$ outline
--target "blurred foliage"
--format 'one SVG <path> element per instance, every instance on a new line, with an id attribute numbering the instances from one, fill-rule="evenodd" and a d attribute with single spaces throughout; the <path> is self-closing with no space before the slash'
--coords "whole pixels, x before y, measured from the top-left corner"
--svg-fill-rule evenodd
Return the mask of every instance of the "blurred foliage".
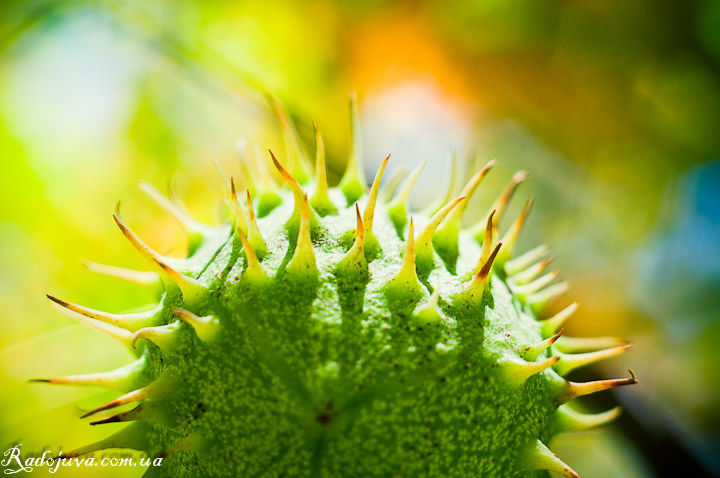
<path id="1" fill-rule="evenodd" d="M 42 299 L 45 291 L 113 312 L 151 302 L 150 292 L 89 274 L 78 261 L 83 258 L 141 268 L 143 264 L 116 231 L 109 214 L 119 198 L 126 216 L 150 245 L 170 254 L 181 254 L 186 246 L 179 227 L 139 195 L 134 185 L 143 178 L 163 187 L 174 177 L 188 205 L 201 220 L 217 221 L 219 194 L 209 159 L 215 157 L 237 176 L 235 141 L 241 137 L 264 148 L 280 149 L 276 122 L 263 101 L 263 91 L 273 91 L 284 100 L 311 151 L 311 122 L 316 120 L 325 135 L 333 179 L 342 171 L 346 148 L 346 95 L 354 87 L 360 94 L 368 173 L 391 151 L 394 171 L 429 160 L 414 202 L 421 207 L 445 186 L 453 149 L 460 153 L 461 171 L 474 161 L 501 160 L 478 194 L 468 220 L 479 218 L 514 169 L 529 169 L 532 179 L 524 188 L 538 201 L 522 245 L 548 241 L 583 310 L 569 325 L 571 334 L 625 334 L 635 342 L 634 352 L 589 375 L 619 374 L 632 363 L 642 385 L 616 395 L 628 411 L 617 429 L 598 433 L 590 451 L 584 439 L 560 443 L 565 457 L 587 477 L 608 476 L 595 467 L 598 462 L 617 476 L 720 474 L 720 374 L 718 370 L 720 255 L 718 236 L 720 128 L 720 4 L 714 0 L 560 1 L 503 0 L 452 2 L 208 1 L 107 2 L 32 0 L 0 3 L 0 271 L 4 334 L 0 334 L 0 440 L 39 449 L 46 445 L 72 447 L 107 434 L 75 419 L 78 409 L 108 398 L 79 390 L 27 385 L 29 377 L 102 370 L 125 363 L 128 354 L 118 346 L 59 315 Z"/>

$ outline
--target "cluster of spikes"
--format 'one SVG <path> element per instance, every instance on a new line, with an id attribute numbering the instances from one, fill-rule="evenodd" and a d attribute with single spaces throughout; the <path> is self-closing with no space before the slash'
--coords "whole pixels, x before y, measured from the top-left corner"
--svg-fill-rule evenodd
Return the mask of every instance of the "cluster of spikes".
<path id="1" fill-rule="evenodd" d="M 417 234 L 408 202 L 425 163 L 408 173 L 401 171 L 380 188 L 390 154 L 383 160 L 368 190 L 363 170 L 355 95 L 351 95 L 350 109 L 351 136 L 347 169 L 337 187 L 348 204 L 340 206 L 330 193 L 322 135 L 315 125 L 316 154 L 313 166 L 288 115 L 273 97 L 267 98 L 282 127 L 286 160 L 283 164 L 271 151 L 263 155 L 257 148 L 247 153 L 244 143 L 240 143 L 242 184 L 226 174 L 215 161 L 231 220 L 229 225 L 211 226 L 196 221 L 173 190 L 170 199 L 150 184 L 141 183 L 141 189 L 185 228 L 188 238 L 188 258 L 182 259 L 167 257 L 151 249 L 124 221 L 117 206 L 113 218 L 132 246 L 154 267 L 154 271 L 138 271 L 91 262 L 86 263 L 91 271 L 151 287 L 160 287 L 178 305 L 170 308 L 162 304 L 145 312 L 109 313 L 78 305 L 48 294 L 49 298 L 67 314 L 122 342 L 140 358 L 114 371 L 31 380 L 53 384 L 102 386 L 122 392 L 121 396 L 83 414 L 81 419 L 127 404 L 140 402 L 136 408 L 90 422 L 94 425 L 145 420 L 153 411 L 142 405 L 148 400 L 169 395 L 180 378 L 167 371 L 156 377 L 148 377 L 145 339 L 164 351 L 174 348 L 181 325 L 188 324 L 202 343 L 212 344 L 223 331 L 221 322 L 213 315 L 199 316 L 188 310 L 207 297 L 211 285 L 192 275 L 192 265 L 210 262 L 221 246 L 234 243 L 234 259 L 245 258 L 241 279 L 250 284 L 266 284 L 275 279 L 262 263 L 270 251 L 257 220 L 267 216 L 284 201 L 285 191 L 290 190 L 295 206 L 285 226 L 295 250 L 280 275 L 301 281 L 316 279 L 321 275 L 313 243 L 322 228 L 322 219 L 348 207 L 355 210 L 355 227 L 346 234 L 349 248 L 331 272 L 337 276 L 368 277 L 370 263 L 382 253 L 382 246 L 372 230 L 377 204 L 382 204 L 400 240 L 405 242 L 401 265 L 383 287 L 389 297 L 421 297 L 426 287 L 431 293 L 429 298 L 417 307 L 415 315 L 425 320 L 441 320 L 440 287 L 433 289 L 428 280 L 433 269 L 444 266 L 452 275 L 457 273 L 463 288 L 447 300 L 471 308 L 485 308 L 494 275 L 504 281 L 515 298 L 534 315 L 540 317 L 548 304 L 567 290 L 567 283 L 556 281 L 558 271 L 545 272 L 553 260 L 545 244 L 517 256 L 514 249 L 534 203 L 530 197 L 502 237 L 497 228 L 516 189 L 528 177 L 524 171 L 515 174 L 482 220 L 468 230 L 461 222 L 469 200 L 496 162 L 491 160 L 469 179 L 456 197 L 457 162 L 454 157 L 450 183 L 444 198 L 424 212 L 430 218 Z M 579 338 L 563 336 L 563 325 L 579 307 L 576 301 L 550 317 L 538 321 L 543 340 L 523 348 L 519 358 L 499 364 L 508 382 L 519 388 L 532 376 L 550 369 L 562 377 L 579 368 L 622 354 L 631 347 L 622 339 L 613 337 Z M 567 405 L 571 399 L 637 382 L 631 369 L 630 377 L 580 383 L 563 379 L 557 386 L 552 433 L 580 431 L 607 424 L 620 414 L 619 408 L 596 414 L 581 413 Z M 552 471 L 568 477 L 580 477 L 539 439 L 518 454 L 519 469 Z M 482 250 L 473 270 L 458 274 L 459 234 L 469 230 Z M 106 439 L 68 453 L 65 458 L 109 448 L 133 448 L 136 437 L 128 428 Z M 191 436 L 159 454 L 163 456 L 195 447 L 199 438 Z"/>

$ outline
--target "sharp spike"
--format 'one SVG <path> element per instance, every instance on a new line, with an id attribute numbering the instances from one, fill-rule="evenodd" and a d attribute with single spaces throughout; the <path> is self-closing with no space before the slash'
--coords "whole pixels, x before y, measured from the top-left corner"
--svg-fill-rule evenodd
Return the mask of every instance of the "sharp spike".
<path id="1" fill-rule="evenodd" d="M 523 359 L 530 361 L 535 361 L 539 355 L 547 349 L 557 341 L 561 336 L 564 330 L 565 329 L 561 329 L 558 333 L 551 337 L 541 341 L 535 345 L 526 347 L 523 350 Z"/>
<path id="2" fill-rule="evenodd" d="M 416 257 L 418 268 L 421 274 L 429 273 L 434 267 L 434 262 L 432 240 L 436 230 L 439 225 L 456 207 L 460 207 L 460 204 L 466 201 L 467 196 L 459 196 L 450 203 L 446 205 L 433 215 L 430 221 L 417 238 L 416 243 Z"/>
<path id="3" fill-rule="evenodd" d="M 395 194 L 403 179 L 407 174 L 407 170 L 404 168 L 400 168 L 396 170 L 388 181 L 386 185 L 380 192 L 378 199 L 381 203 L 388 204 L 392 201 Z"/>
<path id="4" fill-rule="evenodd" d="M 589 352 L 627 344 L 627 340 L 617 337 L 569 337 L 565 336 L 560 338 L 554 346 L 560 351 L 566 353 L 570 353 Z"/>
<path id="5" fill-rule="evenodd" d="M 325 156 L 324 143 L 321 134 L 317 126 L 317 124 L 313 123 L 316 141 L 316 154 L 315 191 L 310 200 L 312 207 L 322 216 L 333 214 L 337 214 L 337 210 L 328 195 L 328 188 Z"/>
<path id="6" fill-rule="evenodd" d="M 247 139 L 240 138 L 236 140 L 235 145 L 239 159 L 238 164 L 240 172 L 239 177 L 243 184 L 244 188 L 250 190 L 253 195 L 258 194 L 268 186 L 267 176 L 268 174 L 262 161 L 258 160 L 255 148 L 249 151 Z M 227 197 L 228 202 L 232 199 L 229 194 Z M 273 184 L 272 177 L 269 182 Z"/>
<path id="7" fill-rule="evenodd" d="M 153 414 L 147 412 L 141 403 L 136 407 L 128 411 L 119 413 L 108 417 L 90 422 L 90 425 L 98 425 L 110 423 L 130 422 L 137 421 L 154 419 Z"/>
<path id="8" fill-rule="evenodd" d="M 246 190 L 247 197 L 248 217 L 248 232 L 247 239 L 256 255 L 261 259 L 267 255 L 267 246 L 260 232 L 255 215 L 251 196 L 249 190 Z"/>
<path id="9" fill-rule="evenodd" d="M 440 293 L 440 287 L 437 286 L 430 297 L 425 304 L 421 305 L 415 314 L 421 326 L 426 325 L 430 325 L 442 323 L 443 319 L 439 309 L 438 304 Z"/>
<path id="10" fill-rule="evenodd" d="M 495 211 L 492 211 L 488 217 L 482 246 L 481 255 L 478 262 L 473 270 L 473 275 L 477 275 L 487 261 L 492 251 L 493 238 L 495 235 L 495 230 L 493 224 L 493 218 Z"/>
<path id="11" fill-rule="evenodd" d="M 511 258 L 520 233 L 529 215 L 535 200 L 531 197 L 527 199 L 527 200 L 515 221 L 502 240 L 502 242 L 507 245 L 502 254 L 498 259 L 498 265 L 503 266 Z"/>
<path id="12" fill-rule="evenodd" d="M 578 397 L 622 386 L 635 384 L 638 383 L 634 372 L 631 369 L 627 371 L 632 375 L 628 378 L 603 380 L 581 383 L 569 381 L 564 384 L 564 389 L 559 395 L 557 399 L 559 403 L 565 403 Z"/>
<path id="13" fill-rule="evenodd" d="M 279 162 L 272 152 L 273 151 L 269 151 L 273 163 L 288 184 L 292 192 L 294 198 L 295 206 L 291 221 L 296 221 L 300 220 L 305 197 L 306 195 L 300 185 L 295 179 Z M 314 210 L 310 209 L 311 225 L 317 224 L 317 219 Z"/>
<path id="14" fill-rule="evenodd" d="M 545 446 L 540 440 L 536 440 L 534 443 L 530 444 L 519 454 L 518 459 L 520 467 L 524 470 L 545 470 L 554 472 L 566 478 L 581 478 L 579 474 L 562 461 Z"/>
<path id="15" fill-rule="evenodd" d="M 143 451 L 147 453 L 152 450 L 153 445 L 147 442 L 147 437 L 152 436 L 152 431 L 148 429 L 149 423 L 140 421 L 129 425 L 123 428 L 114 434 L 98 442 L 82 447 L 76 449 L 55 458 L 52 460 L 67 459 L 72 458 L 102 450 L 111 449 L 131 449 Z"/>
<path id="16" fill-rule="evenodd" d="M 31 379 L 30 382 L 37 383 L 43 383 L 68 385 L 98 386 L 126 392 L 148 384 L 146 357 L 142 357 L 131 363 L 111 371 L 51 378 Z"/>
<path id="17" fill-rule="evenodd" d="M 462 215 L 469 201 L 469 199 L 475 191 L 483 179 L 496 163 L 496 160 L 491 160 L 477 173 L 472 177 L 460 192 L 460 196 L 464 196 L 468 198 L 468 201 L 463 202 L 449 214 L 445 222 L 444 229 L 451 228 L 450 230 L 455 237 L 455 242 L 457 242 L 457 238 L 458 232 L 461 227 L 461 223 Z"/>
<path id="18" fill-rule="evenodd" d="M 181 208 L 167 197 L 154 186 L 148 182 L 141 181 L 139 185 L 140 189 L 144 192 L 164 210 L 180 222 L 191 235 L 196 235 L 202 237 L 211 227 L 201 223 L 190 216 Z"/>
<path id="19" fill-rule="evenodd" d="M 543 258 L 549 252 L 549 248 L 544 244 L 536 247 L 516 258 L 508 260 L 505 264 L 505 270 L 508 275 L 514 275 L 529 267 L 534 263 Z"/>
<path id="20" fill-rule="evenodd" d="M 182 451 L 201 451 L 205 446 L 205 439 L 201 432 L 195 431 L 185 437 L 162 452 L 158 457 L 164 458 L 172 454 Z"/>
<path id="21" fill-rule="evenodd" d="M 368 199 L 363 214 L 363 220 L 365 236 L 365 244 L 366 256 L 368 260 L 374 259 L 380 251 L 380 247 L 378 242 L 373 233 L 373 223 L 376 203 L 380 185 L 390 155 L 388 155 L 381 164 L 377 172 L 368 195 Z"/>
<path id="22" fill-rule="evenodd" d="M 147 259 L 157 266 L 164 275 L 179 287 L 186 301 L 191 301 L 196 299 L 205 292 L 206 288 L 199 281 L 181 274 L 172 268 L 166 263 L 167 259 L 151 249 L 125 224 L 120 215 L 119 203 L 113 216 L 116 223 L 126 237 L 137 250 Z"/>
<path id="23" fill-rule="evenodd" d="M 350 93 L 350 135 L 349 156 L 345 172 L 338 186 L 339 186 L 346 198 L 348 205 L 355 203 L 365 192 L 366 188 L 366 182 L 363 168 L 362 147 L 359 126 L 359 118 L 357 108 L 357 97 L 354 91 Z"/>
<path id="24" fill-rule="evenodd" d="M 366 238 L 372 234 L 372 230 L 375 208 L 380 185 L 387 163 L 390 157 L 389 153 L 381 164 L 374 179 L 368 196 L 368 200 L 363 213 L 363 220 Z"/>
<path id="25" fill-rule="evenodd" d="M 494 260 L 502 246 L 502 243 L 498 243 L 486 261 L 474 276 L 469 286 L 464 289 L 465 300 L 471 303 L 472 306 L 479 307 L 482 303 L 484 293 L 489 284 L 488 280 Z"/>
<path id="26" fill-rule="evenodd" d="M 302 200 L 300 228 L 297 239 L 295 250 L 292 258 L 286 269 L 286 271 L 289 275 L 311 277 L 317 276 L 318 272 L 315 255 L 312 246 L 310 231 L 309 206 L 306 194 Z"/>
<path id="27" fill-rule="evenodd" d="M 210 316 L 200 317 L 186 310 L 180 309 L 174 309 L 174 315 L 180 318 L 191 326 L 200 340 L 205 343 L 212 342 L 217 336 L 220 330 L 220 323 L 217 318 L 211 315 Z"/>
<path id="28" fill-rule="evenodd" d="M 229 201 L 231 197 L 231 187 L 230 180 L 228 176 L 217 159 L 213 158 L 212 162 L 222 190 L 223 194 L 223 198 L 227 201 Z"/>
<path id="29" fill-rule="evenodd" d="M 172 177 L 168 182 L 168 186 L 169 196 L 172 202 L 176 204 L 186 215 L 191 216 L 189 209 L 183 200 L 181 194 L 179 193 L 176 178 Z"/>
<path id="30" fill-rule="evenodd" d="M 421 286 L 417 277 L 415 261 L 415 244 L 413 220 L 411 216 L 409 226 L 407 239 L 401 267 L 397 274 L 386 286 L 386 291 L 397 296 L 408 296 L 417 297 L 421 292 Z"/>
<path id="31" fill-rule="evenodd" d="M 118 327 L 128 331 L 133 332 L 141 328 L 159 324 L 162 307 L 158 306 L 148 311 L 136 313 L 117 314 L 100 311 L 75 304 L 56 297 L 50 294 L 46 294 L 47 298 L 62 307 L 62 311 L 68 311 Z"/>
<path id="32" fill-rule="evenodd" d="M 180 321 L 176 321 L 167 325 L 151 327 L 146 327 L 139 330 L 134 333 L 131 338 L 131 343 L 133 347 L 136 347 L 136 341 L 142 338 L 149 340 L 159 347 L 164 352 L 170 351 L 177 347 L 178 339 L 178 335 L 180 332 Z"/>
<path id="33" fill-rule="evenodd" d="M 355 240 L 351 248 L 335 268 L 336 272 L 341 274 L 354 273 L 367 273 L 368 265 L 365 255 L 365 235 L 363 222 L 356 202 L 356 235 Z"/>
<path id="34" fill-rule="evenodd" d="M 230 204 L 236 231 L 239 230 L 244 234 L 248 235 L 248 213 L 239 201 L 238 199 L 237 190 L 235 185 L 234 178 L 230 178 Z"/>
<path id="35" fill-rule="evenodd" d="M 410 196 L 415 185 L 427 162 L 423 161 L 413 170 L 403 184 L 398 195 L 388 204 L 388 215 L 394 225 L 399 237 L 402 239 L 404 238 L 404 229 L 407 223 L 407 218 Z"/>
<path id="36" fill-rule="evenodd" d="M 551 255 L 524 270 L 522 270 L 508 277 L 508 281 L 515 285 L 523 285 L 528 283 L 537 278 L 554 259 Z"/>
<path id="37" fill-rule="evenodd" d="M 528 295 L 526 299 L 527 304 L 529 305 L 534 314 L 538 314 L 544 309 L 547 304 L 557 297 L 563 294 L 568 290 L 569 286 L 566 282 L 563 281 L 555 284 L 541 291 Z"/>
<path id="38" fill-rule="evenodd" d="M 159 275 L 153 271 L 140 271 L 102 264 L 90 261 L 83 261 L 83 263 L 91 272 L 121 279 L 145 286 L 155 286 L 161 283 Z"/>
<path id="39" fill-rule="evenodd" d="M 521 170 L 514 174 L 510 182 L 490 209 L 496 211 L 494 219 L 494 225 L 497 227 L 518 185 L 525 181 L 527 178 L 527 172 Z"/>
<path id="40" fill-rule="evenodd" d="M 503 363 L 501 366 L 501 370 L 508 382 L 517 387 L 521 386 L 532 376 L 552 367 L 554 365 L 561 359 L 558 355 L 538 362 L 531 362 L 520 360 Z"/>
<path id="41" fill-rule="evenodd" d="M 242 231 L 238 229 L 237 232 L 244 249 L 246 261 L 246 265 L 243 273 L 243 277 L 252 282 L 258 284 L 264 283 L 268 277 L 261 265 L 248 239 Z"/>
<path id="42" fill-rule="evenodd" d="M 630 344 L 625 345 L 608 349 L 577 354 L 561 354 L 561 359 L 559 363 L 555 365 L 554 370 L 561 376 L 565 376 L 573 370 L 622 354 L 632 347 Z"/>
<path id="43" fill-rule="evenodd" d="M 430 216 L 438 211 L 446 204 L 451 201 L 455 194 L 456 183 L 457 179 L 457 152 L 453 152 L 449 181 L 447 189 L 445 194 L 440 201 L 429 206 L 426 212 L 428 216 Z"/>
<path id="44" fill-rule="evenodd" d="M 579 303 L 575 301 L 552 317 L 541 322 L 540 328 L 542 337 L 549 337 L 555 334 L 563 325 L 569 317 L 576 312 L 579 307 Z"/>
<path id="45" fill-rule="evenodd" d="M 98 412 L 118 407 L 130 403 L 150 398 L 157 398 L 168 394 L 172 388 L 170 379 L 163 375 L 155 381 L 143 387 L 127 393 L 101 406 L 87 412 L 80 417 L 85 418 Z"/>
<path id="46" fill-rule="evenodd" d="M 622 410 L 619 406 L 601 413 L 591 414 L 582 413 L 575 410 L 567 405 L 560 405 L 555 412 L 552 420 L 554 433 L 561 433 L 583 431 L 599 427 L 608 424 L 614 420 L 620 415 Z"/>
<path id="47" fill-rule="evenodd" d="M 553 280 L 555 280 L 559 274 L 559 270 L 554 270 L 540 277 L 529 283 L 521 285 L 512 285 L 511 287 L 515 295 L 524 300 L 526 299 L 528 295 L 535 293 L 551 284 Z"/>
<path id="48" fill-rule="evenodd" d="M 276 97 L 266 93 L 266 97 L 273 111 L 280 122 L 286 149 L 286 153 L 288 164 L 288 169 L 297 179 L 301 184 L 305 184 L 312 175 L 312 168 L 301 144 L 297 130 L 287 112 Z"/>

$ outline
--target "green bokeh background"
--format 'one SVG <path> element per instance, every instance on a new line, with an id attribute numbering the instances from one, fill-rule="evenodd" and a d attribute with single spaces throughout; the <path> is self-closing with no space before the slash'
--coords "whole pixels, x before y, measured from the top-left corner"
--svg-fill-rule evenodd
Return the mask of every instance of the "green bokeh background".
<path id="1" fill-rule="evenodd" d="M 110 213 L 121 198 L 125 217 L 151 246 L 170 255 L 184 252 L 183 231 L 135 187 L 145 179 L 165 190 L 172 179 L 197 218 L 217 223 L 221 197 L 210 160 L 215 157 L 231 175 L 239 176 L 237 142 L 282 150 L 277 125 L 260 91 L 267 88 L 283 99 L 310 150 L 313 120 L 326 138 L 331 181 L 336 180 L 346 158 L 348 90 L 359 91 L 367 176 L 391 152 L 390 173 L 429 161 L 412 202 L 420 208 L 445 191 L 452 154 L 457 150 L 462 171 L 473 161 L 500 161 L 475 198 L 467 222 L 480 217 L 514 170 L 527 169 L 532 179 L 521 190 L 538 201 L 520 246 L 527 248 L 542 241 L 552 245 L 558 268 L 573 287 L 556 307 L 577 298 L 583 306 L 565 332 L 577 335 L 623 335 L 635 343 L 631 353 L 575 375 L 576 380 L 621 375 L 632 365 L 641 384 L 583 401 L 589 410 L 603 410 L 620 401 L 626 412 L 613 427 L 557 439 L 552 448 L 585 477 L 720 476 L 720 352 L 720 3 L 713 1 L 575 1 L 497 0 L 453 2 L 207 1 L 27 1 L 0 1 L 0 403 L 0 445 L 22 443 L 24 451 L 69 449 L 109 435 L 117 425 L 93 428 L 78 418 L 82 411 L 113 397 L 108 392 L 27 384 L 28 378 L 105 370 L 127 363 L 129 355 L 121 345 L 59 314 L 43 296 L 47 292 L 96 308 L 117 312 L 151 303 L 152 291 L 89 273 L 81 259 L 138 268 L 146 267 L 116 229 Z M 139 476 L 142 470 L 102 468 L 95 476 Z M 59 471 L 55 476 L 89 476 L 91 469 Z"/>

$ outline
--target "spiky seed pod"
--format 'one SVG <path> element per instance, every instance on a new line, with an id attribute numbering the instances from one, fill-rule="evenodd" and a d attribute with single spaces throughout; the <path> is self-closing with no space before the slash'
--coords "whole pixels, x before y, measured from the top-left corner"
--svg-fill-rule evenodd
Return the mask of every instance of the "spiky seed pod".
<path id="1" fill-rule="evenodd" d="M 495 162 L 477 172 L 454 201 L 455 172 L 445 203 L 409 218 L 407 202 L 423 165 L 410 174 L 398 193 L 379 194 L 386 158 L 368 191 L 363 175 L 354 95 L 351 101 L 352 135 L 348 169 L 338 187 L 328 188 L 322 139 L 316 127 L 317 152 L 314 178 L 292 122 L 276 100 L 268 98 L 281 123 L 286 146 L 285 163 L 269 153 L 276 172 L 271 174 L 267 157 L 245 154 L 243 170 L 255 172 L 238 182 L 246 188 L 245 201 L 239 200 L 235 181 L 219 170 L 233 223 L 212 227 L 198 223 L 179 205 L 147 184 L 142 188 L 187 229 L 191 245 L 187 259 L 168 259 L 151 250 L 116 213 L 115 219 L 123 234 L 157 272 L 145 273 L 90 263 L 90 269 L 151 287 L 163 286 L 158 305 L 145 312 L 107 313 L 48 296 L 64 310 L 126 344 L 137 359 L 114 371 L 35 380 L 53 384 L 99 385 L 120 391 L 120 397 L 83 414 L 96 417 L 92 424 L 133 422 L 106 440 L 69 452 L 72 457 L 106 448 L 132 448 L 166 459 L 162 467 L 149 467 L 146 476 L 342 477 L 474 477 L 545 476 L 547 469 L 567 477 L 579 476 L 544 445 L 558 433 L 595 427 L 614 419 L 619 410 L 587 416 L 565 404 L 576 397 L 636 382 L 635 377 L 577 384 L 563 377 L 574 369 L 620 354 L 629 347 L 617 338 L 561 338 L 563 324 L 578 307 L 574 303 L 550 318 L 543 318 L 542 308 L 567 288 L 553 273 L 541 275 L 549 262 L 545 245 L 514 258 L 515 244 L 531 207 L 529 202 L 502 237 L 498 232 L 499 220 L 524 173 L 517 173 L 481 222 L 467 230 L 461 217 L 467 201 Z M 97 418 L 104 411 L 135 403 L 135 408 Z M 277 173 L 287 187 L 281 189 L 271 175 Z"/>

